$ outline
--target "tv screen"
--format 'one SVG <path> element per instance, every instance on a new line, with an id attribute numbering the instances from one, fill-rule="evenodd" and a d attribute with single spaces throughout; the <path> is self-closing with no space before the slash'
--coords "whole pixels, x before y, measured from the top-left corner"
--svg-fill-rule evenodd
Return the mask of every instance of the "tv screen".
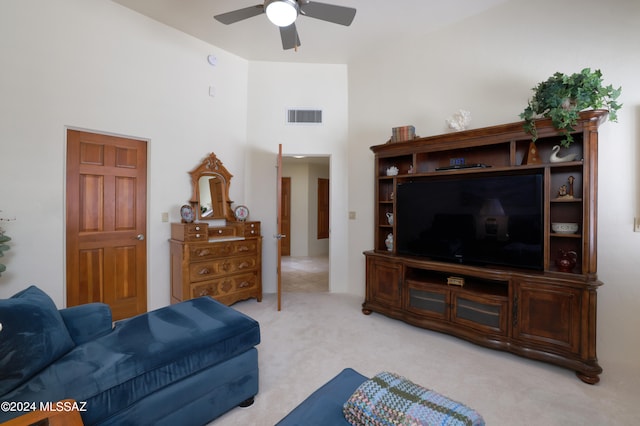
<path id="1" fill-rule="evenodd" d="M 396 231 L 395 240 L 398 254 L 423 256 L 438 260 L 467 264 L 484 265 L 500 265 L 532 269 L 543 269 L 543 177 L 541 172 L 525 174 L 497 175 L 493 174 L 446 176 L 398 183 L 396 199 Z"/>

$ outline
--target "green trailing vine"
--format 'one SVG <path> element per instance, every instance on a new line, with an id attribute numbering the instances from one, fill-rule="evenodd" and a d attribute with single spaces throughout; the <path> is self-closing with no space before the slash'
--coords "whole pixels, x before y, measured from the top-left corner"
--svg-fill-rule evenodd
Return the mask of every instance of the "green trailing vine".
<path id="1" fill-rule="evenodd" d="M 5 231 L 0 225 L 0 257 L 3 257 L 5 251 L 9 250 L 10 247 L 6 243 L 11 240 L 11 238 L 5 235 Z M 0 263 L 0 276 L 6 269 L 6 265 Z M 8 221 L 11 219 L 0 218 L 0 221 Z"/>
<path id="2" fill-rule="evenodd" d="M 541 118 L 547 118 L 551 119 L 553 126 L 563 134 L 562 146 L 569 147 L 573 141 L 571 134 L 579 118 L 579 112 L 588 109 L 608 109 L 609 121 L 617 122 L 617 111 L 623 106 L 616 101 L 621 93 L 622 87 L 616 89 L 611 85 L 604 86 L 600 69 L 593 71 L 589 68 L 585 68 L 581 72 L 568 75 L 558 72 L 545 81 L 533 88 L 534 94 L 524 111 L 520 114 L 520 118 L 524 120 L 524 130 L 531 135 L 534 142 L 538 138 L 535 120 Z"/>

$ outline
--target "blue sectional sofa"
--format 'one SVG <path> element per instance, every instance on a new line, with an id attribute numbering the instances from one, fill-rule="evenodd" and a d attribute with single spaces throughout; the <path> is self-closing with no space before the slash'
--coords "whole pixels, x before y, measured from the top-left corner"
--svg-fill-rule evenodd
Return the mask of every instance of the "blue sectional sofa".
<path id="1" fill-rule="evenodd" d="M 249 406 L 258 391 L 258 363 L 256 346 L 260 340 L 259 324 L 247 316 L 208 297 L 189 300 L 112 324 L 110 308 L 105 304 L 95 303 L 58 310 L 52 300 L 34 285 L 8 299 L 0 300 L 0 401 L 41 403 L 70 399 L 85 403 L 81 415 L 85 425 L 203 425 L 238 405 Z M 23 414 L 15 411 L 0 411 L 0 423 Z"/>

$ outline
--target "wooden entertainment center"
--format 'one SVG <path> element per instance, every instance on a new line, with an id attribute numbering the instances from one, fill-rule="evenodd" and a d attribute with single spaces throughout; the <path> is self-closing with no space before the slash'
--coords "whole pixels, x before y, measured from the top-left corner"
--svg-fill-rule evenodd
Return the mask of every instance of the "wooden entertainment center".
<path id="1" fill-rule="evenodd" d="M 525 133 L 521 122 L 451 133 L 370 147 L 375 154 L 375 249 L 366 253 L 366 297 L 361 309 L 366 314 L 377 312 L 413 325 L 453 335 L 483 346 L 554 364 L 573 370 L 583 382 L 596 384 L 602 371 L 596 357 L 596 330 L 597 288 L 603 284 L 597 278 L 597 176 L 598 128 L 606 119 L 608 111 L 588 111 L 580 113 L 580 120 L 572 133 L 575 141 L 562 155 L 577 154 L 574 161 L 551 162 L 552 149 L 563 138 L 548 120 L 538 120 L 537 125 L 539 138 L 535 144 L 537 163 L 530 152 L 531 136 Z M 543 177 L 542 240 L 543 270 L 486 265 L 473 265 L 444 262 L 425 257 L 398 254 L 392 240 L 396 230 L 397 207 L 396 198 L 398 184 L 416 179 L 426 180 L 449 175 L 474 177 L 480 174 L 509 174 L 529 171 L 541 171 Z M 576 233 L 552 231 L 552 223 L 578 223 Z M 462 163 L 489 166 L 441 170 Z"/>

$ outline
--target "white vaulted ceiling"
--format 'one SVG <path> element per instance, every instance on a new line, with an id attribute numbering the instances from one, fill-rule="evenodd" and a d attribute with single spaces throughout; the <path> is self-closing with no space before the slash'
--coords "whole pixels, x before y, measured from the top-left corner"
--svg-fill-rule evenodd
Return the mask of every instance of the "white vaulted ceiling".
<path id="1" fill-rule="evenodd" d="M 346 64 L 380 45 L 402 44 L 473 15 L 479 14 L 509 0 L 451 0 L 443 1 L 421 0 L 330 0 L 321 2 L 356 8 L 357 12 L 353 23 L 347 27 L 299 15 L 296 25 L 301 42 L 298 51 L 282 49 L 278 28 L 271 24 L 264 14 L 229 25 L 225 25 L 213 19 L 215 15 L 258 4 L 260 0 L 111 0 L 124 6 L 248 60 L 290 62 Z"/>

